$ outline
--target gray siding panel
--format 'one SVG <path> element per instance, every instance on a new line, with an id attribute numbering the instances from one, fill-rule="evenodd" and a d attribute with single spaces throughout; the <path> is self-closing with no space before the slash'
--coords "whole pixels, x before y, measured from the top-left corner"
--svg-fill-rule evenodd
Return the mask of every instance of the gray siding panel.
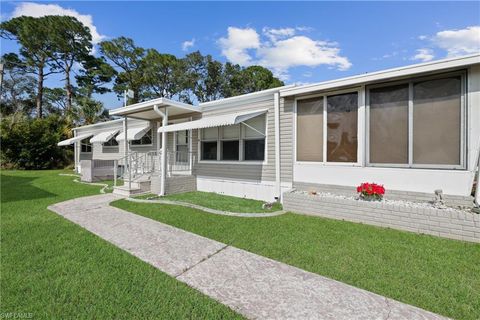
<path id="1" fill-rule="evenodd" d="M 294 107 L 294 99 L 290 98 L 282 98 L 280 101 L 280 155 L 281 177 L 281 183 L 293 183 L 293 142 L 294 136 L 293 127 L 294 115 L 293 117 Z"/>

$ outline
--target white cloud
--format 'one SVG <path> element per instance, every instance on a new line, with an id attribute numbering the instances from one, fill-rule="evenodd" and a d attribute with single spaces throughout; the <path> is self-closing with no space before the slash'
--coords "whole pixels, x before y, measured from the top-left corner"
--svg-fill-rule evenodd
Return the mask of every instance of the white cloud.
<path id="1" fill-rule="evenodd" d="M 195 45 L 195 39 L 193 38 L 192 40 L 188 40 L 183 42 L 182 45 L 182 49 L 183 51 L 187 51 L 187 50 Z"/>
<path id="2" fill-rule="evenodd" d="M 446 30 L 438 32 L 432 39 L 433 43 L 440 48 L 446 50 L 449 57 L 478 53 L 480 52 L 480 26 L 470 26 L 463 29 L 455 30 Z"/>
<path id="3" fill-rule="evenodd" d="M 260 38 L 258 34 L 255 30 L 251 28 L 247 28 L 243 29 L 234 27 L 228 27 L 228 34 L 227 38 L 220 38 L 218 41 L 222 50 L 222 55 L 224 55 L 227 59 L 233 63 L 243 65 L 250 65 L 252 61 L 252 58 L 247 50 L 252 49 L 256 49 L 260 47 Z"/>
<path id="4" fill-rule="evenodd" d="M 28 2 L 22 2 L 16 6 L 12 14 L 12 18 L 15 17 L 23 16 L 40 17 L 50 15 L 70 16 L 74 17 L 88 27 L 92 36 L 92 43 L 96 44 L 106 38 L 106 36 L 99 34 L 96 27 L 93 23 L 92 15 L 84 15 L 72 9 L 67 9 L 55 4 L 43 4 Z"/>
<path id="5" fill-rule="evenodd" d="M 288 79 L 288 70 L 293 67 L 302 66 L 316 67 L 322 65 L 341 70 L 346 70 L 350 68 L 351 64 L 348 58 L 340 55 L 340 49 L 337 43 L 319 40 L 315 40 L 303 35 L 296 35 L 300 28 L 282 28 L 278 29 L 266 28 L 262 29 L 263 37 L 263 41 L 257 31 L 251 28 L 247 28 L 243 29 L 234 27 L 228 27 L 228 37 L 219 39 L 219 43 L 223 54 L 230 62 L 245 66 L 258 64 L 273 70 L 275 74 L 284 80 Z"/>
<path id="6" fill-rule="evenodd" d="M 419 60 L 423 62 L 427 62 L 433 60 L 435 56 L 432 49 L 425 48 L 421 48 L 416 50 L 416 54 L 412 57 L 411 56 L 411 60 Z"/>

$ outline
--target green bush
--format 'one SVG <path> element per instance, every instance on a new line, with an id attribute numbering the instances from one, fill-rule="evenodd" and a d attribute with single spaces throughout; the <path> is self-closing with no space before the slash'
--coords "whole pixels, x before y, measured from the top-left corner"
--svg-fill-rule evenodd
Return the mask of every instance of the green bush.
<path id="1" fill-rule="evenodd" d="M 19 119 L 14 117 L 7 117 L 1 120 L 1 150 L 0 155 L 3 168 L 32 169 L 47 169 L 62 168 L 70 163 L 73 158 L 73 152 L 72 148 L 58 147 L 57 144 L 60 140 L 67 138 L 63 134 L 66 124 L 63 119 L 55 115 L 52 115 L 42 119 L 32 119 L 25 117 Z"/>

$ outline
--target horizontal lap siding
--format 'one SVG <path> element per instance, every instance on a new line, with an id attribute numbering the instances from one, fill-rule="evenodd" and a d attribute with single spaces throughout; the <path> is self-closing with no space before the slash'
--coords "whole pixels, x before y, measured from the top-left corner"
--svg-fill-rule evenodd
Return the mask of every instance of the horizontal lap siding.
<path id="1" fill-rule="evenodd" d="M 192 134 L 193 138 L 192 150 L 196 156 L 197 162 L 195 168 L 195 175 L 200 176 L 218 178 L 263 181 L 275 181 L 275 166 L 274 111 L 273 93 L 272 96 L 260 98 L 254 102 L 250 101 L 229 106 L 225 105 L 221 110 L 207 110 L 203 112 L 203 117 L 218 115 L 234 112 L 239 112 L 262 109 L 268 109 L 267 114 L 267 126 L 266 151 L 267 163 L 262 165 L 242 164 L 241 162 L 228 164 L 223 163 L 199 163 L 198 160 L 200 156 L 198 148 L 198 130 L 193 130 Z"/>
<path id="2" fill-rule="evenodd" d="M 292 183 L 293 179 L 293 139 L 294 135 L 293 128 L 293 112 L 294 100 L 290 98 L 282 98 L 280 101 L 280 157 L 281 175 L 281 179 L 282 183 Z"/>

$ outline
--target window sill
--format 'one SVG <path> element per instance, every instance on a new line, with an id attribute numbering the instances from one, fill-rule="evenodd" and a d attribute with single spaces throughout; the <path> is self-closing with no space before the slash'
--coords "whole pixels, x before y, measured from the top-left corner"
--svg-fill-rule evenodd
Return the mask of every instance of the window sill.
<path id="1" fill-rule="evenodd" d="M 237 161 L 211 160 L 199 160 L 198 163 L 203 164 L 226 164 L 245 165 L 265 165 L 268 163 L 265 161 Z"/>

